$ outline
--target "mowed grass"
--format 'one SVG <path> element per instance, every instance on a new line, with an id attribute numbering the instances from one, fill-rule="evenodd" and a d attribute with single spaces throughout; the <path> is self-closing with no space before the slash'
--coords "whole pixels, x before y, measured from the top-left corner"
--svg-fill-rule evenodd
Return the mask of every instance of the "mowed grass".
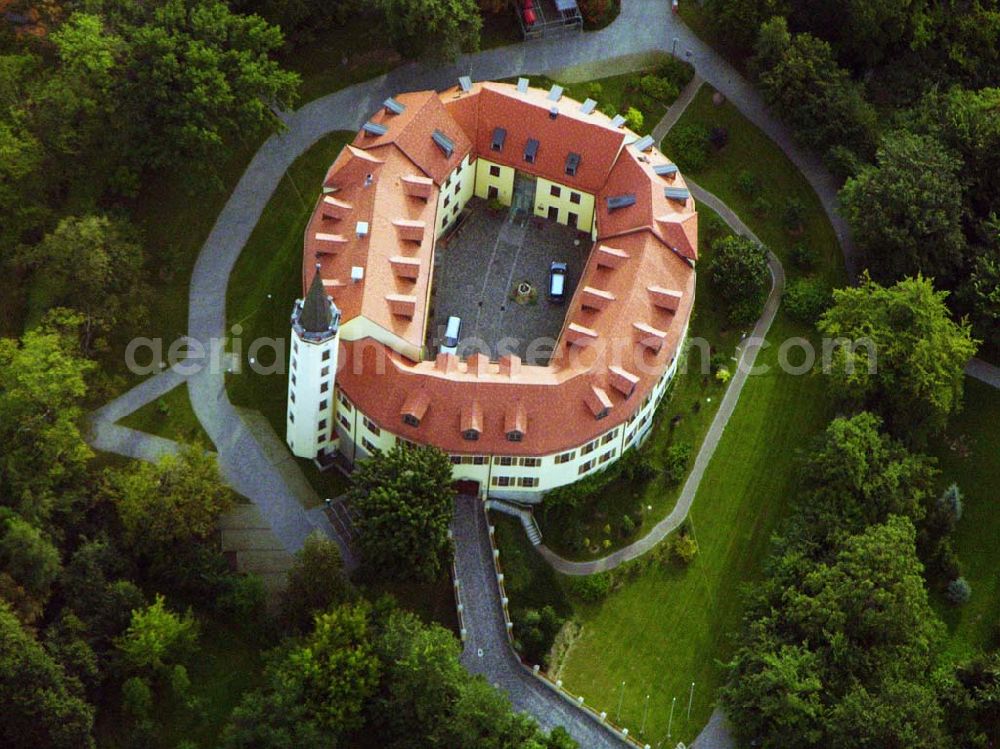
<path id="1" fill-rule="evenodd" d="M 935 606 L 947 625 L 950 637 L 948 652 L 959 658 L 967 656 L 979 649 L 995 646 L 1000 638 L 1000 516 L 1000 411 L 1000 391 L 971 378 L 965 378 L 964 410 L 952 418 L 948 430 L 948 438 L 935 443 L 932 452 L 938 459 L 942 475 L 942 488 L 953 482 L 957 483 L 965 494 L 963 516 L 956 529 L 953 541 L 966 577 L 972 588 L 972 599 L 959 609 L 944 601 L 942 596 L 935 596 Z M 953 447 L 956 441 L 964 447 Z"/>
<path id="2" fill-rule="evenodd" d="M 724 201 L 782 261 L 789 278 L 794 278 L 798 271 L 788 260 L 794 244 L 802 243 L 815 249 L 819 261 L 813 272 L 831 286 L 840 286 L 846 283 L 842 256 L 834 231 L 827 218 L 818 197 L 804 177 L 773 142 L 762 131 L 750 124 L 728 100 L 718 107 L 712 101 L 714 90 L 705 84 L 690 104 L 678 124 L 698 124 L 710 130 L 719 125 L 728 130 L 728 143 L 718 151 L 712 150 L 704 168 L 696 171 L 688 170 L 682 172 Z M 804 220 L 801 234 L 793 236 L 782 226 L 781 217 L 789 199 L 799 200 L 804 208 Z M 737 187 L 737 177 L 745 170 L 756 177 L 760 189 L 753 195 L 746 195 Z M 662 140 L 661 148 L 668 157 L 683 158 L 670 138 L 676 131 L 677 126 Z M 755 212 L 755 202 L 761 195 L 769 205 L 769 210 Z"/>
<path id="3" fill-rule="evenodd" d="M 769 366 L 768 372 L 749 378 L 699 489 L 688 519 L 701 550 L 689 569 L 652 568 L 624 583 L 599 605 L 576 607 L 584 631 L 570 653 L 562 675 L 567 687 L 613 716 L 624 680 L 622 722 L 634 732 L 640 728 L 649 694 L 647 725 L 641 740 L 665 746 L 672 701 L 677 698 L 670 741 L 691 741 L 705 724 L 716 702 L 716 691 L 726 676 L 719 664 L 730 657 L 743 608 L 741 588 L 759 579 L 771 536 L 786 513 L 795 488 L 795 459 L 835 414 L 823 379 L 815 374 L 796 376 L 778 369 L 778 344 L 792 336 L 813 337 L 809 329 L 779 314 L 767 339 L 772 345 L 760 352 L 757 363 Z M 815 272 L 834 286 L 844 284 L 843 260 L 833 232 L 811 187 L 775 145 L 728 104 L 716 108 L 711 102 L 711 90 L 705 88 L 680 121 L 697 121 L 709 127 L 722 122 L 729 130 L 729 145 L 712 155 L 704 170 L 688 175 L 727 202 L 779 257 L 794 277 L 788 258 L 796 241 L 809 242 L 820 258 Z M 779 210 L 755 216 L 734 181 L 743 169 L 755 172 L 773 202 L 793 195 L 804 203 L 807 215 L 803 235 L 792 237 L 781 224 Z M 692 682 L 696 685 L 689 719 L 687 709 Z M 669 136 L 663 148 L 669 156 Z"/>
<path id="4" fill-rule="evenodd" d="M 707 721 L 715 702 L 715 692 L 725 677 L 717 662 L 729 658 L 742 611 L 741 586 L 759 579 L 770 536 L 784 516 L 794 489 L 794 465 L 797 454 L 834 414 L 822 380 L 816 376 L 793 376 L 775 370 L 749 379 L 696 496 L 688 519 L 701 551 L 689 569 L 653 568 L 621 587 L 600 604 L 577 610 L 584 631 L 571 652 L 563 673 L 566 686 L 603 710 L 614 711 L 621 681 L 626 681 L 622 723 L 636 731 L 641 722 L 646 693 L 651 695 L 645 741 L 655 744 L 666 737 L 670 703 L 675 696 L 683 710 L 675 711 L 672 740 L 691 741 Z M 800 331 L 781 320 L 772 330 L 772 341 Z M 777 349 L 762 351 L 757 362 L 777 366 Z M 691 683 L 696 685 L 690 721 L 685 712 Z"/>
<path id="5" fill-rule="evenodd" d="M 187 444 L 196 444 L 209 448 L 213 445 L 196 416 L 191 405 L 186 384 L 182 383 L 155 401 L 149 403 L 118 422 L 123 426 Z"/>
<path id="6" fill-rule="evenodd" d="M 234 405 L 260 410 L 280 438 L 284 440 L 286 412 L 289 317 L 293 302 L 302 295 L 303 232 L 321 191 L 323 176 L 343 146 L 353 138 L 354 133 L 334 132 L 321 139 L 295 161 L 277 187 L 234 267 L 227 290 L 227 328 L 238 325 L 243 329 L 239 338 L 230 339 L 230 351 L 240 347 L 243 366 L 241 372 L 227 375 L 227 390 Z M 334 469 L 320 475 L 310 461 L 301 460 L 299 465 L 322 497 L 336 497 L 346 489 L 346 480 Z M 252 355 L 259 366 L 276 368 L 273 374 L 255 372 L 248 364 Z M 264 338 L 277 343 L 251 350 L 251 343 Z"/>

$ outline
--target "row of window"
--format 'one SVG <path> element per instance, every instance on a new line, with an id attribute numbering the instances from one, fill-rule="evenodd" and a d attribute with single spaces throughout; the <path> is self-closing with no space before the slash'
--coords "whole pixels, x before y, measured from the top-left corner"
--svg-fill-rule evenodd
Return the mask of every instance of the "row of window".
<path id="1" fill-rule="evenodd" d="M 493 460 L 494 465 L 508 466 L 539 467 L 542 463 L 542 459 L 537 457 L 495 456 Z"/>
<path id="2" fill-rule="evenodd" d="M 539 477 L 523 477 L 501 476 L 493 476 L 491 479 L 491 485 L 495 487 L 507 487 L 516 486 L 526 488 L 533 488 L 539 485 Z"/>
<path id="3" fill-rule="evenodd" d="M 580 205 L 582 198 L 581 193 L 570 190 L 569 193 L 569 203 Z M 559 185 L 553 184 L 550 187 L 550 196 L 556 198 L 561 198 L 562 189 Z"/>

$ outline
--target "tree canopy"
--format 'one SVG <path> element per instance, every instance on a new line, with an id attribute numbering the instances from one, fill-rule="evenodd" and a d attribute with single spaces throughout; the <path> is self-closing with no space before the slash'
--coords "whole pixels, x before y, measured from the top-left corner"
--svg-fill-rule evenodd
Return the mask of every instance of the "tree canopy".
<path id="1" fill-rule="evenodd" d="M 877 154 L 877 165 L 864 167 L 856 177 L 848 179 L 841 192 L 841 201 L 858 245 L 865 253 L 874 279 L 884 282 L 893 282 L 918 273 L 945 281 L 954 277 L 963 262 L 965 242 L 962 232 L 962 193 L 958 188 L 962 167 L 959 159 L 934 138 L 897 130 L 885 136 Z"/>
<path id="2" fill-rule="evenodd" d="M 744 324 L 752 322 L 760 315 L 770 283 L 766 248 L 746 236 L 726 236 L 713 243 L 709 263 L 710 281 L 717 290 L 726 307 L 727 316 L 731 324 Z"/>
<path id="3" fill-rule="evenodd" d="M 478 52 L 482 20 L 476 0 L 378 0 L 378 6 L 384 16 L 393 44 L 406 57 L 425 57 L 448 61 L 455 59 L 461 52 Z"/>
<path id="4" fill-rule="evenodd" d="M 360 463 L 351 477 L 350 500 L 359 513 L 360 548 L 366 565 L 384 575 L 400 579 L 434 580 L 445 569 L 450 553 L 450 543 L 447 535 L 454 508 L 455 493 L 452 487 L 452 468 L 448 455 L 433 447 L 405 447 L 398 445 L 388 452 L 378 453 Z"/>
<path id="5" fill-rule="evenodd" d="M 818 328 L 826 337 L 849 341 L 834 348 L 827 378 L 834 392 L 845 402 L 880 414 L 891 431 L 902 439 L 918 445 L 943 429 L 949 416 L 962 406 L 964 367 L 977 348 L 967 323 L 953 321 L 945 304 L 947 293 L 935 291 L 929 279 L 917 276 L 884 288 L 865 276 L 858 286 L 834 291 L 834 304 L 821 317 Z"/>

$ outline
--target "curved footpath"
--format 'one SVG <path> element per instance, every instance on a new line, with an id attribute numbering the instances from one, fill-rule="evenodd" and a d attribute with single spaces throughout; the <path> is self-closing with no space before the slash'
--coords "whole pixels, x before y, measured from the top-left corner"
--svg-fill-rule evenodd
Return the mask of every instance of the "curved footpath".
<path id="1" fill-rule="evenodd" d="M 595 560 L 580 562 L 567 560 L 543 545 L 536 547 L 545 559 L 559 572 L 570 575 L 588 575 L 608 570 L 644 554 L 680 526 L 687 516 L 698 490 L 700 483 L 739 399 L 744 385 L 753 368 L 757 354 L 777 313 L 785 279 L 783 267 L 777 257 L 768 250 L 768 264 L 772 279 L 772 286 L 762 312 L 751 334 L 739 344 L 736 372 L 731 380 L 718 410 L 701 444 L 693 466 L 672 511 L 652 528 L 648 534 L 613 553 Z M 687 178 L 686 182 L 697 202 L 714 209 L 732 230 L 738 234 L 760 241 L 722 201 Z"/>
<path id="2" fill-rule="evenodd" d="M 820 161 L 797 145 L 786 127 L 768 114 L 761 98 L 740 75 L 675 17 L 664 0 L 625 0 L 617 21 L 600 31 L 563 39 L 514 45 L 462 57 L 453 65 L 433 68 L 412 64 L 313 101 L 294 112 L 280 114 L 287 130 L 268 139 L 254 156 L 218 218 L 197 259 L 190 286 L 188 335 L 206 346 L 225 337 L 227 283 L 236 260 L 287 168 L 316 141 L 332 130 L 356 130 L 387 96 L 403 91 L 447 87 L 463 74 L 479 80 L 534 74 L 648 51 L 669 51 L 676 38 L 677 52 L 695 67 L 699 77 L 721 92 L 749 119 L 777 143 L 815 189 L 843 247 L 848 270 L 854 277 L 854 251 L 845 222 L 836 212 L 837 185 Z M 275 450 L 276 435 L 251 426 L 227 398 L 223 365 L 186 376 L 172 369 L 147 380 L 93 414 L 90 440 L 94 447 L 148 460 L 177 449 L 176 443 L 121 427 L 114 423 L 186 380 L 193 409 L 217 450 L 221 471 L 234 488 L 255 503 L 283 546 L 292 553 L 317 529 L 339 543 L 348 565 L 354 561 L 346 544 L 334 531 L 321 510 L 304 510 L 301 473 Z M 584 711 L 579 710 L 522 670 L 507 643 L 501 617 L 498 589 L 490 562 L 485 522 L 473 503 L 460 504 L 455 521 L 456 563 L 461 579 L 478 581 L 463 588 L 468 638 L 463 664 L 509 692 L 515 708 L 529 712 L 545 727 L 563 724 L 585 749 L 622 746 L 622 740 Z M 714 749 L 733 746 L 718 709 L 694 745 L 699 749 Z M 726 207 L 692 185 L 695 197 L 742 226 Z M 1000 372 L 982 362 L 971 374 L 1000 387 Z M 744 346 L 740 359 L 752 362 L 752 347 Z M 776 288 L 780 283 L 780 265 L 771 264 Z M 730 407 L 735 407 L 739 389 L 734 381 L 726 393 L 736 393 Z M 717 416 L 711 428 L 721 433 L 724 423 Z M 778 304 L 774 289 L 768 303 Z"/>

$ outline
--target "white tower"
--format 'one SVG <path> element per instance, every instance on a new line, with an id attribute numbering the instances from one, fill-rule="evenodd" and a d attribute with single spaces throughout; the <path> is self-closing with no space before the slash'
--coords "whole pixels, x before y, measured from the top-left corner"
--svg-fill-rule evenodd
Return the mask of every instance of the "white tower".
<path id="1" fill-rule="evenodd" d="M 286 442 L 295 456 L 320 460 L 324 454 L 335 452 L 334 405 L 334 381 L 337 369 L 340 311 L 326 293 L 318 264 L 305 299 L 296 300 L 291 317 L 291 341 L 286 430 Z"/>

